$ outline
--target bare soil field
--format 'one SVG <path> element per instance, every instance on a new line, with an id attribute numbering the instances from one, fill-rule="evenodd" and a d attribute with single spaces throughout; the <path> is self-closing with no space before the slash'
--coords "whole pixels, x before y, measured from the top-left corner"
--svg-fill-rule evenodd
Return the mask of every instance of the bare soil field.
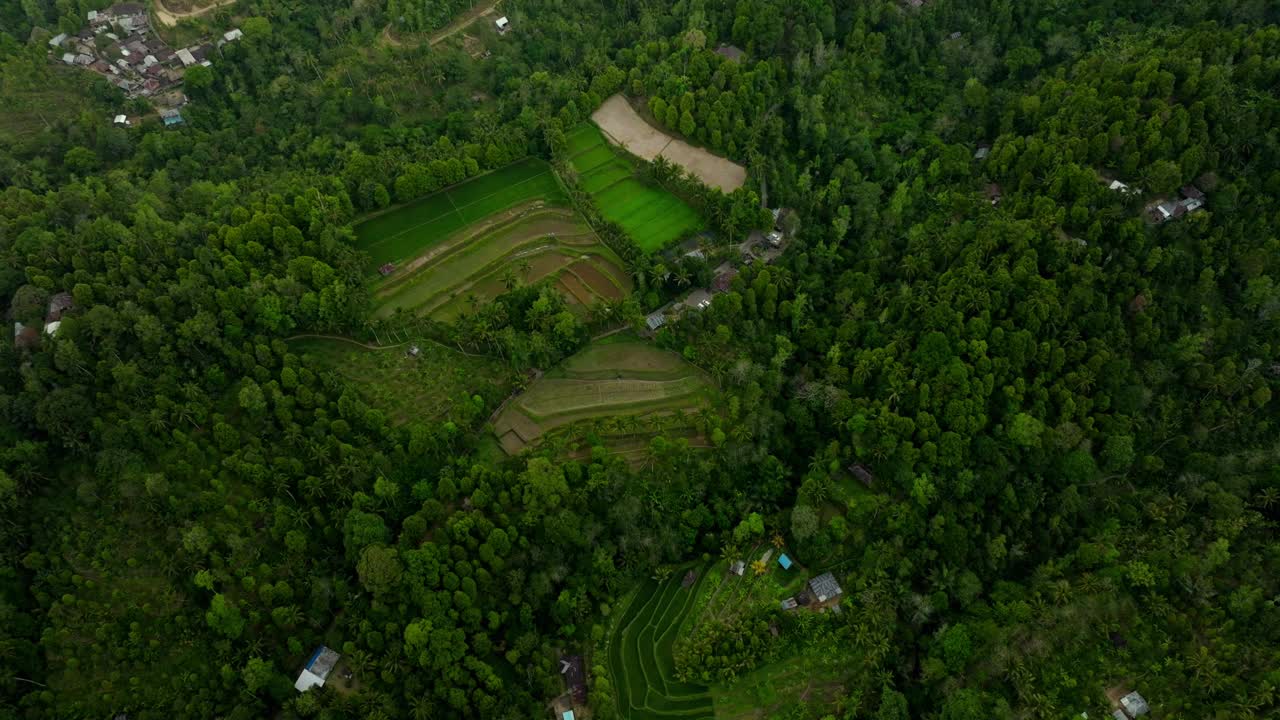
<path id="1" fill-rule="evenodd" d="M 645 122 L 621 93 L 611 97 L 592 115 L 592 119 L 604 132 L 607 137 L 633 154 L 646 160 L 661 156 L 699 178 L 705 184 L 728 193 L 742 186 L 746 177 L 746 170 L 741 165 L 675 138 Z"/>

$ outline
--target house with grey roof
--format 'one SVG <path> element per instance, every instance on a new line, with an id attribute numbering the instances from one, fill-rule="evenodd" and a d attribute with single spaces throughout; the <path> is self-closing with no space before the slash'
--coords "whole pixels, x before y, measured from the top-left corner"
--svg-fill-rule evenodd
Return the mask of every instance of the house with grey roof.
<path id="1" fill-rule="evenodd" d="M 819 603 L 827 601 L 836 598 L 841 595 L 843 591 L 832 573 L 828 572 L 811 579 L 808 584 L 810 591 Z"/>

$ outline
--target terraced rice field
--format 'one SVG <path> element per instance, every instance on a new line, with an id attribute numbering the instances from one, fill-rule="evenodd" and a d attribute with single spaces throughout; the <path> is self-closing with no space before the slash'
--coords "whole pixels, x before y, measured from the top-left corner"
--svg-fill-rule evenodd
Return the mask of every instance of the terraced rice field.
<path id="1" fill-rule="evenodd" d="M 607 418 L 659 415 L 673 421 L 665 425 L 684 427 L 689 425 L 678 421 L 694 410 L 710 405 L 713 392 L 710 382 L 700 371 L 675 354 L 661 350 L 639 339 L 614 337 L 590 346 L 534 382 L 524 393 L 512 399 L 494 421 L 494 429 L 500 443 L 508 453 L 513 454 L 542 439 L 547 433 L 579 421 Z"/>
<path id="2" fill-rule="evenodd" d="M 688 567 L 679 569 L 661 583 L 651 580 L 642 585 L 621 618 L 610 641 L 608 663 L 616 691 L 616 699 L 621 716 L 630 720 L 708 720 L 714 717 L 713 703 L 708 687 L 676 681 L 672 649 L 681 626 L 695 604 L 701 587 L 707 575 L 707 566 L 696 566 L 697 580 L 687 589 L 681 586 Z"/>
<path id="3" fill-rule="evenodd" d="M 620 299 L 632 290 L 631 280 L 620 261 L 572 211 L 535 201 L 503 211 L 469 226 L 440 241 L 375 285 L 375 317 L 387 317 L 399 310 L 447 322 L 498 296 L 517 283 L 532 284 L 549 277 L 572 304 L 586 306 L 603 299 Z"/>
<path id="4" fill-rule="evenodd" d="M 382 213 L 355 226 L 358 246 L 370 256 L 369 272 L 373 273 L 385 263 L 405 263 L 470 225 L 515 206 L 537 201 L 552 205 L 565 203 L 564 195 L 548 163 L 535 157 L 523 160 L 441 191 L 410 204 Z"/>
<path id="5" fill-rule="evenodd" d="M 643 182 L 636 176 L 631 162 L 618 154 L 605 140 L 599 129 L 588 122 L 572 130 L 567 137 L 572 163 L 579 176 L 579 187 L 592 195 L 604 216 L 622 227 L 646 253 L 659 250 L 688 233 L 703 227 L 702 220 L 693 209 L 671 193 Z"/>

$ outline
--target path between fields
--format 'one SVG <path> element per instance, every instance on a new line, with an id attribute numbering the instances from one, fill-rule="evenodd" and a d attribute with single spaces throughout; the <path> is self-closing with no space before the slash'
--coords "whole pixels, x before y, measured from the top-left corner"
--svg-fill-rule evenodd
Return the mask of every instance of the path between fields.
<path id="1" fill-rule="evenodd" d="M 285 342 L 306 339 L 323 339 L 340 341 L 350 343 L 369 350 L 387 350 L 394 349 L 408 345 L 411 341 L 407 341 L 391 345 L 371 345 L 343 336 L 320 334 L 298 334 L 285 339 Z M 424 338 L 416 342 L 433 344 L 451 352 L 456 352 L 471 357 L 493 360 L 492 356 L 469 353 L 454 347 L 449 346 L 429 338 Z"/>
<path id="2" fill-rule="evenodd" d="M 201 16 L 219 7 L 232 4 L 238 0 L 218 0 L 210 5 L 204 7 L 183 12 L 169 10 L 162 5 L 160 0 L 156 0 L 153 4 L 153 9 L 159 23 L 168 27 L 176 26 L 180 20 Z"/>

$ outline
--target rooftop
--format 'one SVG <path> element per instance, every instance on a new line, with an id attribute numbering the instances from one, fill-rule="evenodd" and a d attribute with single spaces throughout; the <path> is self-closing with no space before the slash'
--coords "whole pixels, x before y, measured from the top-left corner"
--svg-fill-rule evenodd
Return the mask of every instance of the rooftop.
<path id="1" fill-rule="evenodd" d="M 731 45 L 722 45 L 715 50 L 716 54 L 734 62 L 740 62 L 745 53 L 741 49 Z"/>
<path id="2" fill-rule="evenodd" d="M 779 556 L 778 561 L 780 565 L 783 569 L 790 569 L 792 566 L 792 560 L 784 553 Z"/>
<path id="3" fill-rule="evenodd" d="M 295 688 L 300 692 L 304 692 L 314 687 L 323 686 L 328 676 L 341 657 L 339 653 L 325 646 L 319 646 L 304 667 L 295 683 Z"/>
<path id="4" fill-rule="evenodd" d="M 829 599 L 833 598 L 842 594 L 842 589 L 834 577 L 833 573 L 828 572 L 813 578 L 809 582 L 809 587 L 819 602 L 824 602 Z"/>

